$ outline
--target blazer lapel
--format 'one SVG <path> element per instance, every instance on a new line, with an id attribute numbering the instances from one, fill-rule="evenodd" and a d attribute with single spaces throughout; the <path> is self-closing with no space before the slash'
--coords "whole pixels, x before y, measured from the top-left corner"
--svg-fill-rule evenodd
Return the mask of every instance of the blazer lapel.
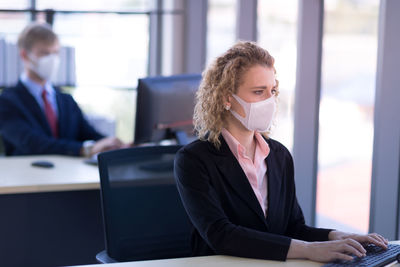
<path id="1" fill-rule="evenodd" d="M 50 127 L 44 114 L 42 110 L 39 105 L 35 99 L 29 92 L 22 83 L 20 80 L 16 89 L 22 91 L 19 95 L 25 108 L 29 111 L 32 116 L 34 116 L 41 125 L 48 135 L 52 135 L 50 128 Z"/>
<path id="2" fill-rule="evenodd" d="M 217 153 L 216 158 L 217 165 L 226 180 L 232 187 L 240 197 L 257 215 L 265 224 L 266 222 L 265 217 L 263 212 L 258 201 L 248 180 L 238 161 L 230 150 L 225 140 L 220 136 L 221 146 L 219 151 L 216 150 L 213 145 L 211 145 L 213 150 Z"/>
<path id="3" fill-rule="evenodd" d="M 268 189 L 267 195 L 268 201 L 267 218 L 267 224 L 271 226 L 271 218 L 280 217 L 273 214 L 281 213 L 282 211 L 276 208 L 283 206 L 279 204 L 281 194 L 282 186 L 281 187 L 282 179 L 281 170 L 282 168 L 277 161 L 276 155 L 277 153 L 274 148 L 266 138 L 267 143 L 268 143 L 270 148 L 270 152 L 266 159 L 267 169 L 267 182 L 268 186 L 267 191 Z"/>
<path id="4" fill-rule="evenodd" d="M 63 105 L 61 94 L 58 88 L 55 88 L 56 95 L 56 99 L 58 112 L 57 120 L 58 126 L 58 133 L 60 138 L 64 137 L 63 134 L 66 133 L 66 128 L 67 128 L 65 124 L 66 124 L 68 120 L 65 118 L 64 117 L 66 114 L 66 110 L 64 110 L 65 105 Z"/>

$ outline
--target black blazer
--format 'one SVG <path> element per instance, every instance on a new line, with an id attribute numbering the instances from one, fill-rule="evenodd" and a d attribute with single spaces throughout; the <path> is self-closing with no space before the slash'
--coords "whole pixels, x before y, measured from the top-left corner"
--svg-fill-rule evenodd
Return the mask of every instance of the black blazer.
<path id="1" fill-rule="evenodd" d="M 79 155 L 83 140 L 97 140 L 104 137 L 91 127 L 82 114 L 81 110 L 71 96 L 67 94 L 61 93 L 59 89 L 55 87 L 58 112 L 58 120 L 59 138 L 54 138 L 51 133 L 50 127 L 44 113 L 35 99 L 24 86 L 20 80 L 15 87 L 4 90 L 0 97 L 0 130 L 4 143 L 7 155 L 47 154 L 56 154 Z"/>
<path id="2" fill-rule="evenodd" d="M 192 248 L 194 256 L 220 254 L 262 259 L 281 260 L 286 260 L 288 250 L 292 238 L 309 241 L 326 241 L 331 230 L 315 228 L 306 226 L 302 211 L 297 202 L 295 191 L 293 162 L 289 151 L 280 143 L 271 139 L 266 140 L 270 148 L 270 153 L 266 159 L 267 167 L 268 191 L 268 202 L 267 217 L 265 217 L 250 184 L 241 167 L 221 135 L 221 146 L 218 151 L 210 142 L 197 140 L 181 149 L 176 155 L 174 171 L 178 189 L 185 208 L 194 227 L 192 235 Z"/>

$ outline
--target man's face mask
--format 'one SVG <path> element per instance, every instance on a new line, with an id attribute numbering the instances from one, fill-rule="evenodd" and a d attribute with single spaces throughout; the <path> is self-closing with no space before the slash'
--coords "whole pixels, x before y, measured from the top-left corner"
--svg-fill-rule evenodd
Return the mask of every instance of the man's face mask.
<path id="1" fill-rule="evenodd" d="M 48 81 L 52 79 L 57 74 L 60 60 L 58 55 L 56 54 L 50 54 L 45 56 L 39 57 L 33 56 L 35 55 L 30 55 L 29 58 L 31 61 L 29 62 L 27 67 L 34 72 L 41 78 L 44 80 Z"/>

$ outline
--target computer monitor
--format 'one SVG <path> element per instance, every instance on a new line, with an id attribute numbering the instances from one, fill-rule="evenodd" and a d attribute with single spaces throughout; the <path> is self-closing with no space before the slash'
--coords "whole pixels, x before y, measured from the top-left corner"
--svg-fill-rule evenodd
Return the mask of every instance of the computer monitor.
<path id="1" fill-rule="evenodd" d="M 134 143 L 138 144 L 150 142 L 155 143 L 168 139 L 176 139 L 177 143 L 183 145 L 188 143 L 194 135 L 193 130 L 193 113 L 195 101 L 195 94 L 199 87 L 201 79 L 201 74 L 186 74 L 182 75 L 177 75 L 166 77 L 151 77 L 139 79 L 137 92 L 136 118 Z"/>

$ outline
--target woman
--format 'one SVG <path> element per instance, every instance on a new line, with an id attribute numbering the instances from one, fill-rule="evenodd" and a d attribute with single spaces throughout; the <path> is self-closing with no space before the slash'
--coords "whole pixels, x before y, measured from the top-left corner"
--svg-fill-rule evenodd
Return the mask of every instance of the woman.
<path id="1" fill-rule="evenodd" d="M 283 145 L 267 136 L 276 108 L 276 98 L 278 94 L 278 82 L 275 78 L 274 59 L 267 51 L 250 42 L 238 42 L 224 54 L 215 60 L 204 73 L 202 82 L 198 91 L 194 117 L 195 128 L 200 139 L 186 146 L 177 153 L 175 164 L 175 175 L 179 192 L 186 210 L 194 227 L 192 238 L 193 255 L 203 255 L 222 254 L 260 259 L 283 260 L 290 258 L 302 258 L 324 262 L 336 259 L 351 260 L 350 254 L 362 257 L 367 253 L 362 245 L 370 243 L 387 249 L 387 240 L 378 234 L 358 235 L 306 226 L 301 209 L 297 202 L 295 192 L 293 162 L 290 153 Z"/>

